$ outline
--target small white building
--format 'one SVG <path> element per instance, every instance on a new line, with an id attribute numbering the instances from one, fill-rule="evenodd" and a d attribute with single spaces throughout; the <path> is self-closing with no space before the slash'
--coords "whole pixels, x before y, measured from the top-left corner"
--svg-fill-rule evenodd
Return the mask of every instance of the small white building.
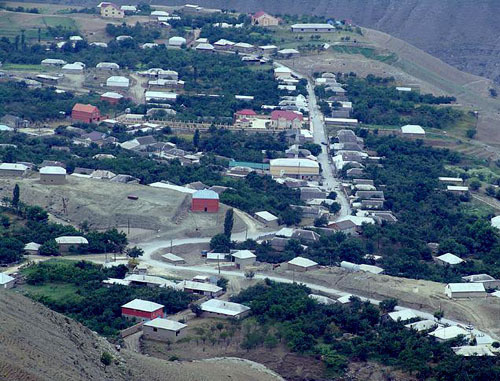
<path id="1" fill-rule="evenodd" d="M 38 254 L 39 249 L 41 245 L 37 243 L 33 242 L 29 242 L 31 243 L 27 243 L 24 247 L 24 251 L 29 254 L 34 254 L 34 255 Z"/>
<path id="2" fill-rule="evenodd" d="M 168 39 L 168 46 L 176 47 L 180 47 L 179 48 L 187 43 L 186 39 L 183 37 L 178 36 L 174 36 Z"/>
<path id="3" fill-rule="evenodd" d="M 469 190 L 470 189 L 466 186 L 460 186 L 448 185 L 446 189 L 447 189 L 447 191 L 458 195 L 467 193 Z"/>
<path id="4" fill-rule="evenodd" d="M 417 125 L 406 125 L 401 127 L 401 132 L 403 136 L 414 137 L 425 137 L 425 131 L 421 126 Z"/>
<path id="5" fill-rule="evenodd" d="M 313 33 L 317 33 L 334 32 L 336 27 L 332 25 L 327 23 L 303 23 L 301 24 L 293 24 L 291 27 L 292 32 Z"/>
<path id="6" fill-rule="evenodd" d="M 15 285 L 15 278 L 11 276 L 4 273 L 0 273 L 0 288 L 9 289 L 14 287 Z"/>
<path id="7" fill-rule="evenodd" d="M 253 266 L 255 263 L 256 259 L 256 255 L 251 252 L 252 251 L 246 250 L 240 250 L 231 254 L 232 260 L 236 265 L 238 269 L 243 269 L 248 266 Z"/>
<path id="8" fill-rule="evenodd" d="M 240 319 L 246 316 L 250 313 L 250 308 L 241 304 L 215 299 L 211 299 L 201 304 L 200 306 L 203 312 L 203 316 L 208 317 L 216 317 L 231 318 Z"/>
<path id="9" fill-rule="evenodd" d="M 292 48 L 284 48 L 286 49 L 282 49 L 277 52 L 279 54 L 277 55 L 286 56 L 297 56 L 301 53 L 297 50 Z"/>
<path id="10" fill-rule="evenodd" d="M 182 257 L 172 254 L 173 253 L 165 253 L 167 254 L 163 254 L 162 257 L 163 258 L 167 261 L 171 263 L 177 264 L 181 264 L 185 263 L 184 257 L 183 259 Z"/>
<path id="11" fill-rule="evenodd" d="M 40 178 L 40 183 L 48 185 L 62 185 L 66 183 L 66 169 L 62 167 L 56 166 L 44 166 L 39 170 Z"/>
<path id="12" fill-rule="evenodd" d="M 259 221 L 266 225 L 268 227 L 276 227 L 280 224 L 278 223 L 279 219 L 278 217 L 266 211 L 255 212 L 255 218 Z"/>
<path id="13" fill-rule="evenodd" d="M 312 299 L 321 304 L 327 305 L 331 305 L 336 303 L 336 300 L 330 298 L 322 295 L 314 294 L 309 294 L 308 297 Z"/>
<path id="14" fill-rule="evenodd" d="M 59 249 L 60 252 L 65 253 L 69 252 L 71 247 L 72 248 L 77 248 L 84 245 L 88 245 L 88 241 L 86 238 L 79 236 L 60 236 L 62 237 L 57 237 L 55 240 L 58 245 Z"/>
<path id="15" fill-rule="evenodd" d="M 117 63 L 111 62 L 101 62 L 96 65 L 97 70 L 98 69 L 107 70 L 116 70 L 120 69 L 120 67 Z"/>
<path id="16" fill-rule="evenodd" d="M 156 318 L 143 324 L 143 337 L 146 339 L 162 341 L 167 342 L 174 342 L 181 338 L 185 337 L 187 325 L 176 321 L 162 318 Z"/>
<path id="17" fill-rule="evenodd" d="M 437 264 L 443 265 L 445 266 L 447 265 L 452 266 L 457 265 L 464 262 L 461 258 L 451 253 L 446 253 L 435 258 Z"/>
<path id="18" fill-rule="evenodd" d="M 222 288 L 216 285 L 209 283 L 205 283 L 185 280 L 177 285 L 177 288 L 189 293 L 194 293 L 204 295 L 210 297 L 216 297 L 222 295 L 224 292 Z"/>
<path id="19" fill-rule="evenodd" d="M 226 255 L 228 254 L 222 253 L 207 253 L 206 257 L 206 261 L 209 262 L 228 262 L 228 260 L 226 259 Z"/>
<path id="20" fill-rule="evenodd" d="M 130 83 L 130 81 L 127 77 L 119 76 L 112 76 L 108 78 L 106 82 L 106 86 L 111 87 L 115 87 L 128 88 Z"/>
<path id="21" fill-rule="evenodd" d="M 80 62 L 74 62 L 76 63 L 67 64 L 63 66 L 62 65 L 62 70 L 63 70 L 68 73 L 79 74 L 83 73 L 84 67 L 85 69 L 85 64 L 84 64 Z"/>
<path id="22" fill-rule="evenodd" d="M 463 298 L 469 298 L 486 297 L 487 295 L 485 288 L 483 283 L 448 283 L 445 288 L 445 295 L 452 299 Z"/>
<path id="23" fill-rule="evenodd" d="M 195 50 L 205 52 L 214 52 L 215 50 L 215 49 L 213 45 L 209 43 L 201 43 L 197 45 L 196 44 Z"/>
<path id="24" fill-rule="evenodd" d="M 11 163 L 4 163 L 0 164 L 0 176 L 3 177 L 21 177 L 25 176 L 28 170 L 27 166 L 23 164 Z"/>
<path id="25" fill-rule="evenodd" d="M 303 272 L 310 271 L 318 268 L 319 267 L 318 263 L 315 262 L 307 258 L 306 258 L 299 256 L 287 262 L 288 268 L 288 270 Z"/>

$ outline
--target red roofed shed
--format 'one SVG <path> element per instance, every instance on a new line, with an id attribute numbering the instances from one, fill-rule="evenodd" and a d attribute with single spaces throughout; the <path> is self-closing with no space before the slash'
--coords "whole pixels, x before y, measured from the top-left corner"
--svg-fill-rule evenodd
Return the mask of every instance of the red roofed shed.
<path id="1" fill-rule="evenodd" d="M 101 120 L 100 110 L 95 106 L 88 104 L 86 105 L 77 103 L 73 107 L 71 116 L 73 120 L 80 121 L 85 123 L 89 123 L 98 122 Z"/>

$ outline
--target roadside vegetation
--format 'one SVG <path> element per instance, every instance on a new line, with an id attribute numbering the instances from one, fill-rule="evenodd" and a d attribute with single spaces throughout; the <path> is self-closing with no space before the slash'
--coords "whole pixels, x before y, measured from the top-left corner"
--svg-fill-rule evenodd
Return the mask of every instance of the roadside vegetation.
<path id="1" fill-rule="evenodd" d="M 272 342 L 284 341 L 292 351 L 321 358 L 326 367 L 326 374 L 330 377 L 337 378 L 342 376 L 346 370 L 350 361 L 376 361 L 402 370 L 419 379 L 448 380 L 488 380 L 500 377 L 500 369 L 496 358 L 482 357 L 469 358 L 455 355 L 451 348 L 466 341 L 462 337 L 442 343 L 437 342 L 424 335 L 406 328 L 399 322 L 386 321 L 382 316 L 387 312 L 381 308 L 391 303 L 383 304 L 378 307 L 354 297 L 349 305 L 322 305 L 308 297 L 310 290 L 302 285 L 276 283 L 267 279 L 264 283 L 248 288 L 231 299 L 236 302 L 246 304 L 252 308 L 252 316 L 257 320 L 259 329 L 249 333 L 244 345 L 253 348 Z"/>

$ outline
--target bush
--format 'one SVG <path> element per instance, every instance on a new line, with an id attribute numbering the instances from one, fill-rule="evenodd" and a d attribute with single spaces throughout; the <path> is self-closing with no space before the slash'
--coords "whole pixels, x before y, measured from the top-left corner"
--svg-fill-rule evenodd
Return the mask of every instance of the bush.
<path id="1" fill-rule="evenodd" d="M 113 360 L 113 356 L 110 353 L 105 351 L 105 352 L 102 353 L 100 361 L 106 366 L 112 365 L 111 364 Z"/>

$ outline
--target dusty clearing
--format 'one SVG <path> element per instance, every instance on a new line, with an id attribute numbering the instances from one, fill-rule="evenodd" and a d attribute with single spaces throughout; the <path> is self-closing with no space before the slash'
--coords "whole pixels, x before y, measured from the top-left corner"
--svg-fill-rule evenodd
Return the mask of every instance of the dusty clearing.
<path id="1" fill-rule="evenodd" d="M 0 178 L 0 197 L 11 196 L 14 185 L 18 183 L 21 189 L 21 200 L 31 205 L 37 205 L 41 206 L 54 216 L 78 226 L 84 221 L 88 221 L 91 227 L 97 229 L 117 228 L 127 232 L 130 225 L 132 240 L 142 240 L 155 237 L 177 238 L 186 237 L 206 237 L 221 232 L 225 213 L 228 208 L 222 204 L 218 213 L 193 213 L 189 210 L 190 206 L 190 196 L 180 192 L 141 185 L 113 183 L 108 181 L 77 178 L 69 175 L 66 185 L 44 185 L 35 177 L 24 179 Z M 246 227 L 239 217 L 235 216 L 234 232 L 241 231 Z M 138 196 L 139 200 L 130 200 L 126 197 L 131 194 Z M 63 204 L 66 203 L 66 211 Z"/>

